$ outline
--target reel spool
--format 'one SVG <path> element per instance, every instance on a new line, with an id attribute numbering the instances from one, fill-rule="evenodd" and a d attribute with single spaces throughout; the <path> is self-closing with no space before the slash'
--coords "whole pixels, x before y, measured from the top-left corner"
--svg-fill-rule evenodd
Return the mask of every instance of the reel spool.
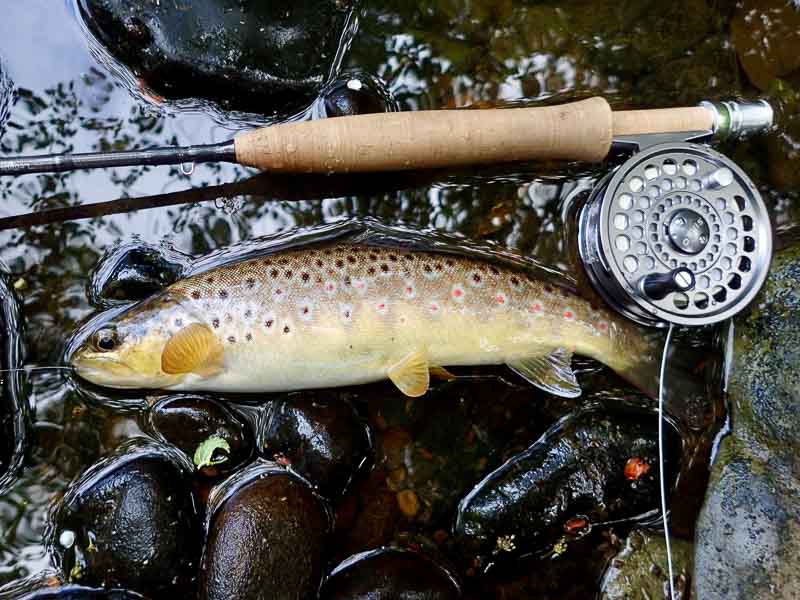
<path id="1" fill-rule="evenodd" d="M 592 284 L 611 307 L 642 325 L 660 327 L 672 324 L 695 326 L 713 324 L 735 315 L 751 302 L 765 282 L 772 256 L 772 232 L 768 212 L 754 184 L 733 161 L 705 145 L 683 141 L 663 141 L 646 147 L 632 156 L 595 188 L 579 217 L 579 251 Z"/>

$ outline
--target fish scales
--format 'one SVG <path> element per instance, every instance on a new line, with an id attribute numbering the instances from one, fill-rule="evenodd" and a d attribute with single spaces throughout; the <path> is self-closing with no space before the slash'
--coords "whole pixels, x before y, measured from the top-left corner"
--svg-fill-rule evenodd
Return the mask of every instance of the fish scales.
<path id="1" fill-rule="evenodd" d="M 222 350 L 222 368 L 214 375 L 191 373 L 167 386 L 172 389 L 241 392 L 290 390 L 366 383 L 386 378 L 388 370 L 416 351 L 431 366 L 518 364 L 531 357 L 545 356 L 557 349 L 594 357 L 621 372 L 627 372 L 640 359 L 634 354 L 653 351 L 639 329 L 561 288 L 543 283 L 520 271 L 457 255 L 341 243 L 326 247 L 293 250 L 215 268 L 173 284 L 162 295 L 136 308 L 119 323 L 147 323 L 149 334 L 168 340 L 192 322 L 207 326 Z"/>

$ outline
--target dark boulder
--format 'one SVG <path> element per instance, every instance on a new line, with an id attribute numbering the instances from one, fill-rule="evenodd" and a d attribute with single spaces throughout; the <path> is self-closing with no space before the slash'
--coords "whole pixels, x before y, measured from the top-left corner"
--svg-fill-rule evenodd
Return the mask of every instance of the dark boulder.
<path id="1" fill-rule="evenodd" d="M 250 600 L 310 600 L 316 597 L 323 573 L 323 554 L 330 528 L 330 516 L 327 508 L 306 483 L 273 464 L 257 461 L 236 475 L 212 493 L 207 540 L 201 569 L 199 599 L 220 600 L 232 598 L 246 598 Z"/>
<path id="2" fill-rule="evenodd" d="M 452 574 L 443 566 L 429 557 L 420 553 L 396 548 L 382 548 L 377 550 L 362 553 L 351 557 L 335 568 L 324 584 L 320 594 L 321 600 L 456 600 L 461 598 L 460 588 Z"/>
<path id="3" fill-rule="evenodd" d="M 124 63 L 154 91 L 170 99 L 196 97 L 214 100 L 227 108 L 267 114 L 296 112 L 310 103 L 340 60 L 340 48 L 345 48 L 353 32 L 352 6 L 350 2 L 334 0 L 303 0 L 292 2 L 262 2 L 255 0 L 194 0 L 190 2 L 142 2 L 138 0 L 80 0 L 80 10 L 90 30 L 115 57 Z"/>
<path id="4" fill-rule="evenodd" d="M 187 394 L 163 397 L 148 411 L 147 426 L 155 436 L 184 452 L 203 476 L 215 477 L 233 472 L 251 458 L 255 445 L 252 431 L 240 416 L 219 402 L 208 397 Z M 208 447 L 208 456 L 202 459 L 202 450 Z"/>
<path id="5" fill-rule="evenodd" d="M 510 459 L 480 482 L 460 504 L 456 524 L 456 534 L 461 538 L 466 552 L 477 557 L 487 566 L 505 559 L 524 555 L 561 553 L 570 541 L 581 537 L 595 527 L 611 521 L 635 520 L 657 510 L 659 469 L 657 442 L 657 421 L 655 415 L 648 412 L 620 412 L 596 407 L 578 411 L 557 424 L 528 449 Z M 667 456 L 676 456 L 677 444 L 673 443 Z"/>
<path id="6" fill-rule="evenodd" d="M 202 532 L 191 487 L 191 473 L 184 457 L 168 447 L 138 437 L 120 446 L 114 453 L 94 465 L 69 487 L 67 493 L 53 508 L 47 534 L 47 543 L 57 565 L 71 582 L 93 586 L 135 589 L 153 597 L 169 594 L 187 595 L 191 592 L 199 559 Z"/>
<path id="7" fill-rule="evenodd" d="M 264 456 L 287 467 L 304 478 L 325 496 L 331 498 L 338 497 L 346 488 L 353 477 L 370 456 L 372 445 L 369 429 L 348 402 L 335 393 L 315 392 L 304 392 L 289 395 L 285 399 L 271 402 L 264 413 L 259 433 L 259 445 Z"/>
<path id="8" fill-rule="evenodd" d="M 714 464 L 704 506 L 698 518 L 695 549 L 695 595 L 705 600 L 726 599 L 796 598 L 800 587 L 800 571 L 797 567 L 800 554 L 800 529 L 797 524 L 800 511 L 800 481 L 797 458 L 800 454 L 800 304 L 800 248 L 794 247 L 776 256 L 764 289 L 753 304 L 751 312 L 737 318 L 734 329 L 733 358 L 728 388 L 732 430 L 721 442 Z"/>

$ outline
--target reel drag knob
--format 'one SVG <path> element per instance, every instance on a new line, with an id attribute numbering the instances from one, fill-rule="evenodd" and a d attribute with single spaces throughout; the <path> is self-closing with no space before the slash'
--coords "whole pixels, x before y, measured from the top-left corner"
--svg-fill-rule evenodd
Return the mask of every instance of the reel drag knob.
<path id="1" fill-rule="evenodd" d="M 695 278 L 693 273 L 689 269 L 683 268 L 679 268 L 667 274 L 653 273 L 648 275 L 642 279 L 642 290 L 647 296 L 653 300 L 661 300 L 671 293 L 679 291 L 683 292 L 691 290 L 695 285 Z"/>
<path id="2" fill-rule="evenodd" d="M 772 232 L 767 210 L 754 184 L 732 160 L 704 145 L 677 141 L 651 145 L 633 155 L 615 171 L 602 180 L 590 196 L 579 217 L 579 250 L 588 276 L 593 285 L 611 307 L 640 324 L 658 327 L 672 324 L 695 326 L 716 323 L 736 314 L 751 302 L 764 283 L 772 256 Z"/>

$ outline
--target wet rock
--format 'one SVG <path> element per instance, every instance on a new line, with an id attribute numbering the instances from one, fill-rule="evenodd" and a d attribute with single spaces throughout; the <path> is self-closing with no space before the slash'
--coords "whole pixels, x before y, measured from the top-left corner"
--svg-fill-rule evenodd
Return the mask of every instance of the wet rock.
<path id="1" fill-rule="evenodd" d="M 254 600 L 298 600 L 315 598 L 323 573 L 323 553 L 330 526 L 330 519 L 325 506 L 306 483 L 272 463 L 257 461 L 225 483 L 212 495 L 207 540 L 200 577 L 200 599 L 248 598 Z"/>
<path id="2" fill-rule="evenodd" d="M 318 117 L 332 118 L 333 117 L 386 112 L 393 112 L 399 110 L 397 103 L 382 80 L 365 72 L 355 71 L 349 71 L 342 74 L 323 89 L 315 103 L 314 111 Z"/>
<path id="3" fill-rule="evenodd" d="M 573 414 L 558 423 L 527 450 L 513 457 L 481 481 L 460 504 L 456 524 L 456 532 L 462 540 L 468 554 L 478 557 L 484 566 L 529 553 L 563 553 L 570 541 L 583 536 L 595 526 L 604 522 L 639 518 L 658 507 L 658 483 L 657 420 L 651 412 L 622 412 L 604 407 L 594 407 Z M 668 456 L 677 455 L 674 441 Z"/>
<path id="4" fill-rule="evenodd" d="M 68 577 L 69 581 L 85 585 L 134 589 L 149 595 L 176 593 L 188 595 L 199 561 L 201 529 L 192 492 L 189 466 L 183 457 L 169 447 L 139 438 L 124 444 L 108 457 L 95 464 L 70 486 L 66 494 L 54 507 L 50 517 L 47 543 L 57 565 Z"/>
<path id="5" fill-rule="evenodd" d="M 453 575 L 432 559 L 420 553 L 394 548 L 383 548 L 363 553 L 351 557 L 336 567 L 326 580 L 320 594 L 321 600 L 455 600 L 461 597 L 460 589 Z"/>
<path id="6" fill-rule="evenodd" d="M 137 241 L 120 245 L 113 248 L 104 255 L 90 275 L 88 287 L 88 296 L 90 303 L 96 306 L 104 307 L 119 303 L 145 299 L 181 278 L 185 272 L 188 257 L 166 247 L 145 244 Z"/>
<path id="7" fill-rule="evenodd" d="M 634 530 L 628 536 L 621 551 L 612 559 L 601 581 L 599 600 L 637 600 L 641 598 L 669 598 L 667 553 L 665 537 L 661 534 L 642 530 Z M 673 538 L 671 542 L 671 553 L 675 578 L 674 582 L 675 600 L 687 600 L 689 596 L 693 566 L 693 547 L 691 543 Z"/>
<path id="8" fill-rule="evenodd" d="M 225 107 L 267 114 L 279 111 L 290 114 L 307 105 L 323 84 L 329 73 L 337 67 L 340 42 L 344 48 L 353 33 L 350 29 L 351 2 L 334 0 L 266 3 L 253 0 L 197 0 L 184 4 L 169 2 L 140 2 L 136 0 L 81 0 L 80 7 L 88 27 L 116 58 L 125 63 L 156 92 L 172 99 L 195 97 L 214 99 Z"/>
<path id="9" fill-rule="evenodd" d="M 9 488 L 22 465 L 28 438 L 28 401 L 23 382 L 24 372 L 3 373 L 0 379 L 0 497 Z M 4 273 L 0 273 L 0 369 L 10 369 L 19 367 L 23 360 L 20 306 L 8 278 Z"/>
<path id="10" fill-rule="evenodd" d="M 264 415 L 259 434 L 262 453 L 268 458 L 288 467 L 303 477 L 328 497 L 336 497 L 341 494 L 371 453 L 371 436 L 368 428 L 348 402 L 335 393 L 322 393 L 305 392 L 289 395 L 285 399 L 271 403 Z"/>
<path id="11" fill-rule="evenodd" d="M 734 326 L 733 361 L 728 385 L 732 430 L 721 442 L 714 464 L 705 503 L 698 519 L 695 556 L 695 595 L 705 600 L 725 599 L 795 598 L 800 587 L 800 528 L 796 517 L 800 512 L 800 482 L 798 478 L 797 457 L 800 453 L 800 371 L 797 367 L 800 362 L 800 249 L 794 247 L 776 255 L 764 289 L 753 305 L 750 313 L 739 317 Z"/>
<path id="12" fill-rule="evenodd" d="M 118 589 L 109 589 L 95 588 L 72 584 L 65 584 L 60 576 L 53 572 L 45 572 L 0 586 L 0 597 L 4 600 L 146 600 L 145 597 L 135 592 Z"/>
<path id="13" fill-rule="evenodd" d="M 762 91 L 767 90 L 775 79 L 788 76 L 800 68 L 800 11 L 783 0 L 746 0 L 738 3 L 735 15 L 731 22 L 731 39 L 736 49 L 739 61 L 751 82 Z"/>
<path id="14" fill-rule="evenodd" d="M 161 398 L 150 410 L 147 417 L 148 427 L 155 436 L 183 451 L 198 468 L 198 448 L 202 454 L 201 445 L 211 443 L 214 449 L 199 469 L 200 473 L 208 477 L 215 477 L 232 472 L 249 460 L 253 453 L 254 445 L 253 433 L 243 420 L 231 410 L 220 403 L 208 397 L 192 395 L 178 395 Z"/>

